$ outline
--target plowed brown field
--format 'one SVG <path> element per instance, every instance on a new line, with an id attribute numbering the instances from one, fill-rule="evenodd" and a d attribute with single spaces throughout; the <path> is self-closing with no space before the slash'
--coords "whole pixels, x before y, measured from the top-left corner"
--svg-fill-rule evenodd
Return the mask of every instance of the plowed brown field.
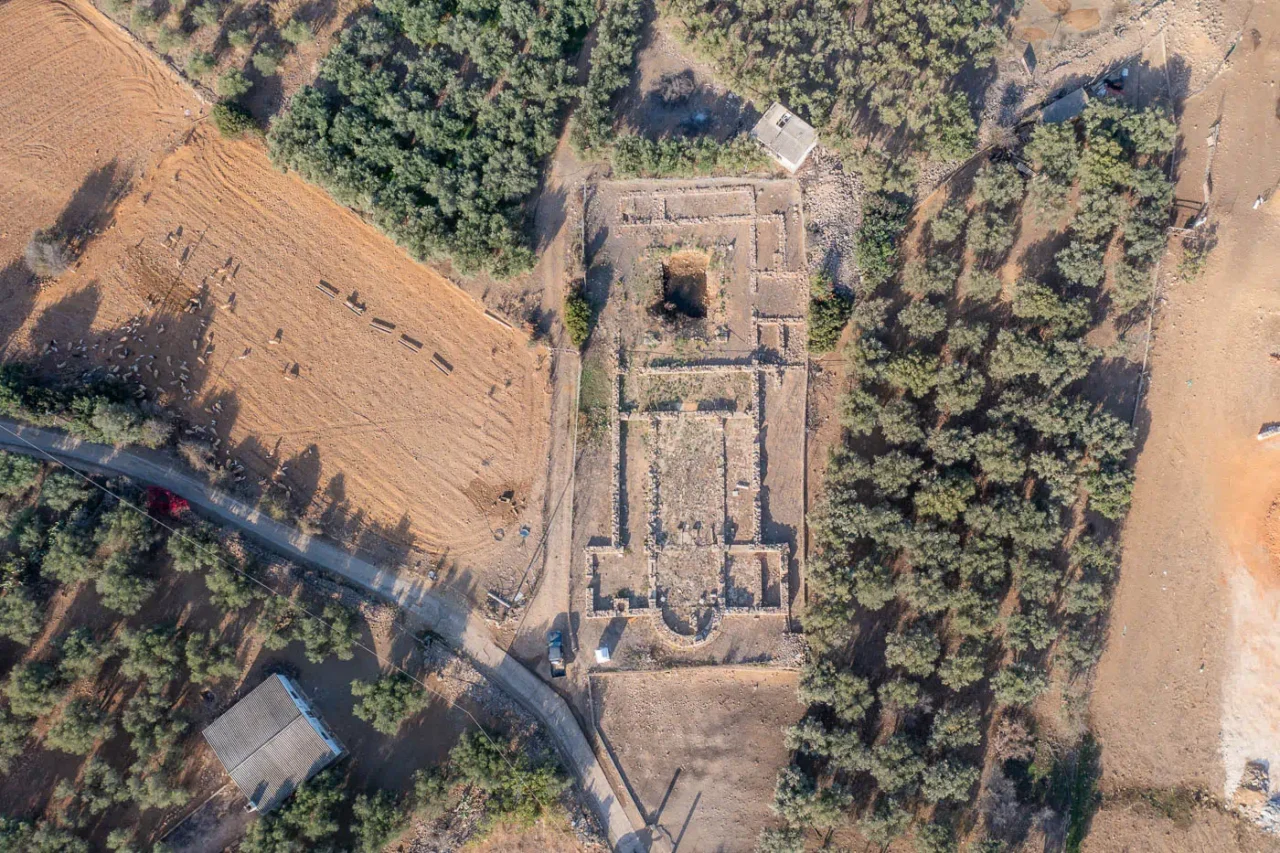
<path id="1" fill-rule="evenodd" d="M 203 123 L 156 161 L 113 208 L 113 224 L 88 243 L 75 268 L 38 291 L 25 274 L 2 281 L 0 342 L 11 356 L 40 356 L 43 368 L 74 376 L 93 366 L 135 376 L 153 397 L 216 435 L 219 457 L 246 466 L 237 487 L 252 492 L 270 478 L 287 487 L 293 503 L 340 540 L 392 563 L 445 553 L 470 585 L 518 579 L 534 547 L 518 534 L 523 526 L 540 533 L 548 410 L 548 360 L 523 335 L 485 316 L 482 307 L 443 278 L 409 259 L 389 241 L 321 192 L 272 168 L 259 141 L 227 141 Z M 31 196 L 31 210 L 6 221 L 5 257 L 18 260 L 30 230 L 53 220 L 84 172 L 112 159 L 138 163 L 186 128 L 181 84 L 167 85 L 164 69 L 88 8 L 17 2 L 0 8 L 0 41 L 13 47 L 0 62 L 6 85 L 0 96 L 0 199 Z M 64 112 L 40 108 L 46 102 L 72 98 L 89 79 L 103 82 Z M 96 131 L 93 101 L 112 105 L 119 119 Z M 65 183 L 36 206 L 32 185 Z M 40 88 L 23 70 L 60 54 L 42 70 Z M 349 298 L 365 309 L 360 315 L 343 304 Z M 83 340 L 84 354 L 68 355 Z M 378 331 L 374 319 L 395 329 Z"/>
<path id="2" fill-rule="evenodd" d="M 10 0 L 0 6 L 0 186 L 0 285 L 7 285 L 10 277 L 26 281 L 26 271 L 15 266 L 33 230 L 60 224 L 70 231 L 87 226 L 112 195 L 161 153 L 178 142 L 203 109 L 199 99 L 172 77 L 169 71 L 137 50 L 126 35 L 86 4 L 56 0 Z M 0 311 L 10 311 L 7 291 Z"/>

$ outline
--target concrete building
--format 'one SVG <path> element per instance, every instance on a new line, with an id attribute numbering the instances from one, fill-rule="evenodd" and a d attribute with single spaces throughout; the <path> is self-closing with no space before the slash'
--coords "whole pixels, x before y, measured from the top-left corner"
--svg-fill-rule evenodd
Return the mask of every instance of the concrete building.
<path id="1" fill-rule="evenodd" d="M 801 167 L 817 143 L 817 135 L 814 128 L 775 101 L 749 134 L 762 144 L 768 153 L 789 172 L 794 173 Z"/>
<path id="2" fill-rule="evenodd" d="M 294 790 L 341 755 L 344 750 L 312 709 L 300 690 L 286 677 L 273 674 L 204 730 L 203 735 L 252 808 L 265 813 L 286 800 Z"/>

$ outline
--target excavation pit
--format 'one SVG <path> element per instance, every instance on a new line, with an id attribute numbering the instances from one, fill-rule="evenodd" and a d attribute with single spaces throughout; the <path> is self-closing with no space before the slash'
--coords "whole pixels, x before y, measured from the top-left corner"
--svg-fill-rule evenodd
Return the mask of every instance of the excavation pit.
<path id="1" fill-rule="evenodd" d="M 663 264 L 663 291 L 662 312 L 673 319 L 682 318 L 701 320 L 707 317 L 709 257 L 702 252 L 682 251 L 671 255 Z"/>

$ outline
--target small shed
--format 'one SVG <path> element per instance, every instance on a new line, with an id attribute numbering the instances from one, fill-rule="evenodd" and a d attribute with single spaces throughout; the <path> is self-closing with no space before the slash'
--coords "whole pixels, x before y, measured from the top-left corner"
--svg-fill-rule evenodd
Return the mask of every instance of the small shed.
<path id="1" fill-rule="evenodd" d="M 1059 123 L 1075 119 L 1083 112 L 1088 102 L 1088 96 L 1083 88 L 1079 88 L 1063 95 L 1042 108 L 1041 118 L 1044 123 Z"/>
<path id="2" fill-rule="evenodd" d="M 278 674 L 269 677 L 206 728 L 203 735 L 228 773 L 249 802 L 250 808 L 265 813 L 282 803 L 302 784 L 343 754 L 343 748 L 331 734 L 294 683 L 284 676 Z"/>
<path id="3" fill-rule="evenodd" d="M 771 156 L 791 173 L 796 172 L 803 164 L 817 143 L 817 135 L 814 128 L 780 104 L 774 102 L 750 132 L 751 137 L 760 142 Z"/>

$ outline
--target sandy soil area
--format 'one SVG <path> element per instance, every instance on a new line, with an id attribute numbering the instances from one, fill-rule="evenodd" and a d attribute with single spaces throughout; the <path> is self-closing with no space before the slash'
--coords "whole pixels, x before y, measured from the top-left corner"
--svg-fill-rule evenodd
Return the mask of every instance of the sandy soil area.
<path id="1" fill-rule="evenodd" d="M 1269 197 L 1280 181 L 1280 123 L 1275 119 L 1276 81 L 1280 73 L 1280 9 L 1256 7 L 1250 24 L 1261 36 L 1243 39 L 1232 60 L 1204 92 L 1186 102 L 1181 117 L 1184 150 L 1177 196 L 1200 201 L 1209 188 L 1219 242 L 1202 277 L 1182 284 L 1169 272 L 1152 355 L 1150 388 L 1139 417 L 1140 447 L 1133 504 L 1124 535 L 1124 559 L 1107 649 L 1098 671 L 1092 715 L 1103 746 L 1104 782 L 1107 786 L 1191 785 L 1229 794 L 1249 758 L 1280 759 L 1280 725 L 1275 716 L 1280 659 L 1280 573 L 1267 551 L 1266 518 L 1280 488 L 1280 450 L 1254 440 L 1262 424 L 1277 420 L 1280 372 L 1269 354 L 1280 349 L 1280 296 L 1273 285 L 1280 247 L 1280 202 L 1272 200 L 1253 209 L 1259 194 Z M 1211 127 L 1222 120 L 1210 180 L 1206 180 Z"/>
<path id="2" fill-rule="evenodd" d="M 14 317 L 25 316 L 30 290 L 12 290 L 27 281 L 28 273 L 19 261 L 33 230 L 57 225 L 70 232 L 93 226 L 105 203 L 184 135 L 203 108 L 198 98 L 174 79 L 171 73 L 139 52 L 126 35 L 78 0 L 14 0 L 0 5 L 0 73 L 0 191 L 0 347 Z"/>
<path id="3" fill-rule="evenodd" d="M 695 668 L 656 673 L 616 673 L 592 677 L 598 726 L 647 819 L 658 826 L 657 838 L 689 851 L 739 851 L 752 849 L 759 831 L 771 817 L 769 809 L 776 775 L 787 759 L 779 731 L 799 719 L 804 710 L 795 697 L 795 673 L 759 669 Z"/>

